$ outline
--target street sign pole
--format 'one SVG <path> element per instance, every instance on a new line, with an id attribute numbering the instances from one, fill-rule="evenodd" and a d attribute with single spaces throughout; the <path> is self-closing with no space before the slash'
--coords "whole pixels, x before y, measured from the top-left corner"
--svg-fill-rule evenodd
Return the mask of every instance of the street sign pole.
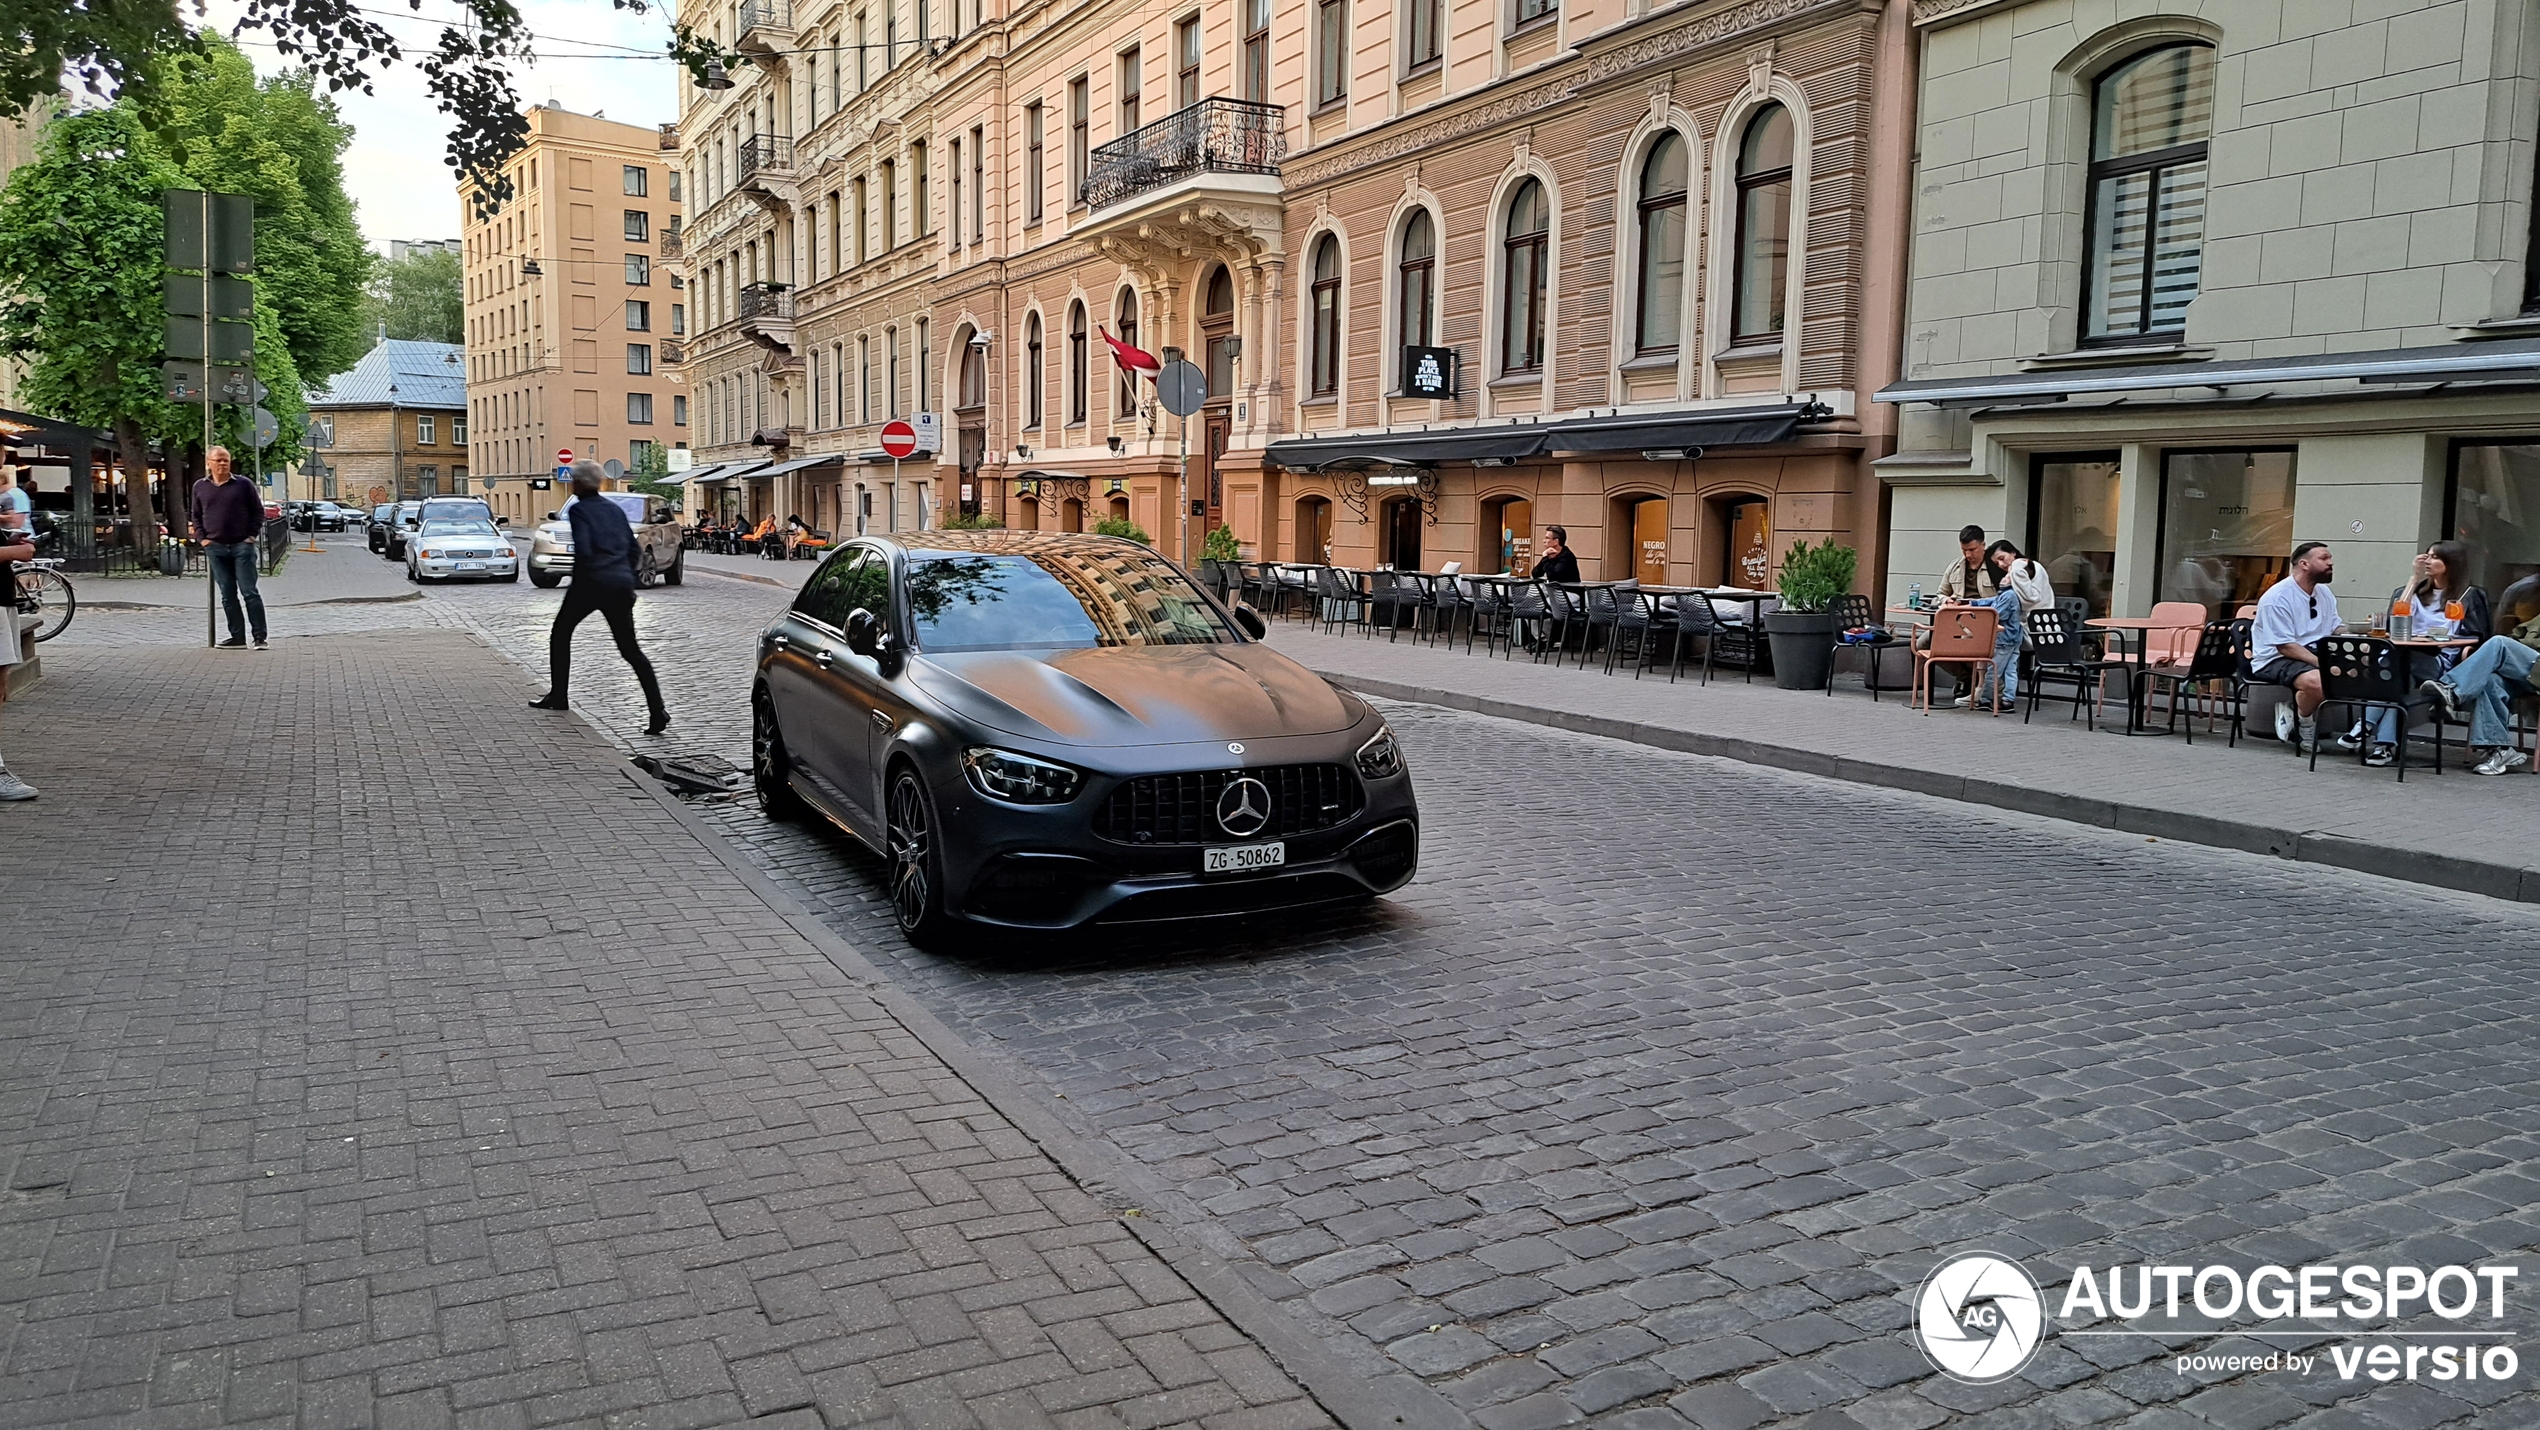
<path id="1" fill-rule="evenodd" d="M 208 454 L 213 445 L 213 348 L 212 329 L 214 308 L 212 302 L 212 194 L 207 188 L 199 193 L 201 207 L 203 316 L 202 322 L 205 381 L 203 385 L 202 442 L 206 476 L 208 472 Z M 207 646 L 217 646 L 216 603 L 216 581 L 206 544 L 206 592 Z M 176 524 L 172 519 L 169 525 L 172 536 L 176 530 Z M 190 495 L 188 491 L 188 517 L 191 521 Z M 178 496 L 171 482 L 171 498 Z"/>
<path id="2" fill-rule="evenodd" d="M 1199 410 L 1208 398 L 1206 374 L 1196 365 L 1177 358 L 1163 365 L 1155 375 L 1158 401 L 1179 420 L 1177 506 L 1179 541 L 1176 556 L 1187 568 L 1190 564 L 1190 529 L 1191 507 L 1188 474 L 1188 418 Z"/>

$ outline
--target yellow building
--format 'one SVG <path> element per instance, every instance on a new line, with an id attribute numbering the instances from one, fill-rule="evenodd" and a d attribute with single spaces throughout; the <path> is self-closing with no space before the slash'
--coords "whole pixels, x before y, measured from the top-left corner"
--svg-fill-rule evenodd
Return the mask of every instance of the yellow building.
<path id="1" fill-rule="evenodd" d="M 682 219 L 674 132 L 614 122 L 546 105 L 529 110 L 527 143 L 508 165 L 514 195 L 488 214 L 461 192 L 471 470 L 496 511 L 516 522 L 533 521 L 558 500 L 531 484 L 550 480 L 561 454 L 639 467 L 648 445 L 667 451 L 688 446 L 687 388 L 673 371 L 688 321 L 685 288 L 659 261 L 676 247 Z"/>

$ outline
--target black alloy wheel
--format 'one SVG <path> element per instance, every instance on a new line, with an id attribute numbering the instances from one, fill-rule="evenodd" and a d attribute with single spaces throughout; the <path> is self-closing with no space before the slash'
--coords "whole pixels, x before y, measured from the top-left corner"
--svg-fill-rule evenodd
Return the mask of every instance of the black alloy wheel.
<path id="1" fill-rule="evenodd" d="M 940 872 L 930 800 L 920 778 L 911 770 L 903 768 L 892 781 L 888 802 L 886 845 L 892 903 L 902 933 L 915 945 L 929 948 L 939 943 L 948 921 L 943 911 Z"/>
<path id="2" fill-rule="evenodd" d="M 794 821 L 806 811 L 802 801 L 789 782 L 790 760 L 768 695 L 763 688 L 752 693 L 752 774 L 754 790 L 761 813 L 771 820 Z"/>

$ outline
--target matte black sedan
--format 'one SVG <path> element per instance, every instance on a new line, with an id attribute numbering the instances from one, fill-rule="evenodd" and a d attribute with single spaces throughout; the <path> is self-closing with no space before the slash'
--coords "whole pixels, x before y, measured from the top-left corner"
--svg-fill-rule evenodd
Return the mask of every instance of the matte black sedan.
<path id="1" fill-rule="evenodd" d="M 1418 857 L 1417 807 L 1402 755 L 1383 719 L 1370 707 L 1261 643 L 1262 623 L 1248 608 L 1227 608 L 1148 547 L 1113 538 L 984 530 L 860 538 L 825 559 L 785 615 L 762 633 L 752 694 L 754 785 L 763 810 L 781 819 L 816 811 L 884 854 L 898 923 L 915 942 L 942 945 L 961 926 L 1049 930 L 1371 899 L 1411 880 Z"/>

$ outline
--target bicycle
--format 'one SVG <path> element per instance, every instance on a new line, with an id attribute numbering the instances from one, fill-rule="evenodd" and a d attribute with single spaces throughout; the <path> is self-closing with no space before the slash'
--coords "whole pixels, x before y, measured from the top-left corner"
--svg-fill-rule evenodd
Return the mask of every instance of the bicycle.
<path id="1" fill-rule="evenodd" d="M 68 627 L 76 612 L 77 600 L 74 587 L 60 569 L 61 559 L 39 556 L 16 564 L 16 610 L 23 615 L 33 615 L 40 619 L 32 637 L 37 643 L 49 640 Z"/>

